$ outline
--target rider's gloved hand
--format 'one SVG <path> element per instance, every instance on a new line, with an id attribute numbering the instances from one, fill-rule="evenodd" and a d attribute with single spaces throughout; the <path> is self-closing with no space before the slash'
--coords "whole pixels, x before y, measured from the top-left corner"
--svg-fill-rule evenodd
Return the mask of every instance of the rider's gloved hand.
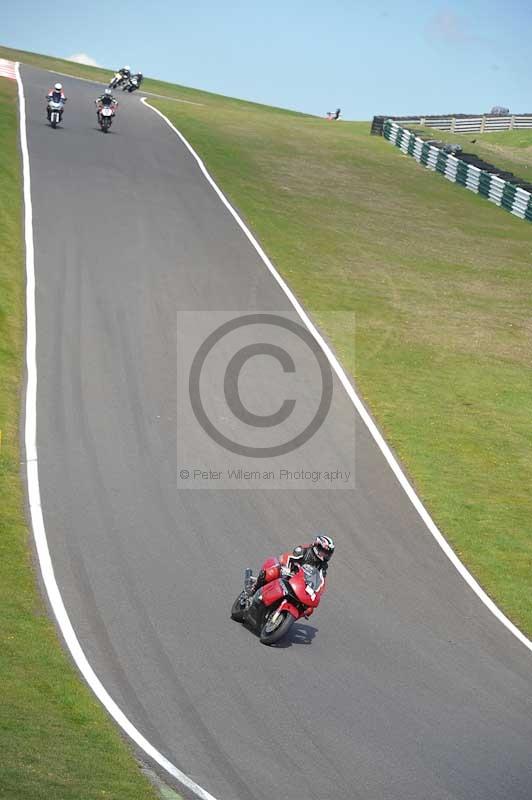
<path id="1" fill-rule="evenodd" d="M 281 566 L 280 573 L 281 577 L 291 577 L 292 573 L 290 567 L 286 566 Z"/>

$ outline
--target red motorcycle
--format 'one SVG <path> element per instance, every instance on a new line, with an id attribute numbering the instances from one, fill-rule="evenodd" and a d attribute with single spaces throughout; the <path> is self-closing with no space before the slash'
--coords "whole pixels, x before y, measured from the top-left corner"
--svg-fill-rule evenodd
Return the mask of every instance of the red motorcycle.
<path id="1" fill-rule="evenodd" d="M 294 622 L 303 616 L 308 617 L 318 605 L 325 590 L 326 582 L 320 570 L 309 564 L 296 565 L 297 571 L 293 574 L 285 574 L 276 559 L 268 559 L 263 566 L 266 573 L 277 568 L 280 572 L 280 577 L 268 582 L 253 593 L 254 580 L 250 569 L 245 570 L 244 588 L 235 601 L 231 610 L 231 619 L 246 624 L 258 633 L 263 644 L 271 645 L 277 642 L 286 635 Z"/>

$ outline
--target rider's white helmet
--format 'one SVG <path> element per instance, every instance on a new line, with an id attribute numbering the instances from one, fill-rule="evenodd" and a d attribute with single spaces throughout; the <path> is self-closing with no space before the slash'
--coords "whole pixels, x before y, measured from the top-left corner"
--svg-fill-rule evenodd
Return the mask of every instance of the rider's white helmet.
<path id="1" fill-rule="evenodd" d="M 57 91 L 61 91 L 62 89 L 63 88 L 61 83 L 57 83 L 54 85 L 54 89 Z"/>
<path id="2" fill-rule="evenodd" d="M 110 88 L 106 88 L 104 92 L 104 94 L 108 96 L 112 95 L 112 92 Z"/>
<path id="3" fill-rule="evenodd" d="M 128 65 L 127 64 L 124 68 L 124 70 L 130 71 L 130 66 Z"/>

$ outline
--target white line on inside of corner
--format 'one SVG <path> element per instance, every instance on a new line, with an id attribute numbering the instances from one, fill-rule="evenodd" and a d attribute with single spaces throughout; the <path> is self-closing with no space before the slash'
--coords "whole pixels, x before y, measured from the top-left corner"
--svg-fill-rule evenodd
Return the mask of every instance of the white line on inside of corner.
<path id="1" fill-rule="evenodd" d="M 483 603 L 492 613 L 520 642 L 532 652 L 532 643 L 504 614 L 484 591 L 455 553 L 438 528 L 399 465 L 382 435 L 371 418 L 334 354 L 314 325 L 293 293 L 278 272 L 258 242 L 210 175 L 202 160 L 184 136 L 163 113 L 148 103 L 146 97 L 142 97 L 141 102 L 161 117 L 187 148 L 198 164 L 204 176 L 235 220 L 289 300 L 302 321 L 321 347 L 359 415 L 362 419 L 400 484 L 429 531 L 462 577 Z"/>
<path id="2" fill-rule="evenodd" d="M 77 666 L 93 692 L 122 729 L 138 746 L 170 775 L 202 800 L 217 800 L 212 795 L 192 780 L 161 754 L 135 727 L 111 697 L 93 670 L 82 649 L 68 615 L 56 580 L 48 544 L 41 505 L 37 453 L 36 428 L 37 395 L 36 327 L 34 247 L 30 165 L 26 125 L 26 109 L 24 89 L 20 73 L 20 63 L 16 62 L 16 76 L 19 94 L 20 140 L 22 154 L 26 265 L 26 313 L 27 319 L 26 342 L 26 356 L 27 378 L 25 412 L 25 451 L 27 466 L 28 499 L 32 528 L 41 572 L 51 606 L 65 641 Z"/>

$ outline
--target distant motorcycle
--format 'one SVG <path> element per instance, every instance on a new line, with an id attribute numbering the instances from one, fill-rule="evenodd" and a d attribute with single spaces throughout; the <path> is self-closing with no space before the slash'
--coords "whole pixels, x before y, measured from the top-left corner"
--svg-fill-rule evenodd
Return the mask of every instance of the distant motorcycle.
<path id="1" fill-rule="evenodd" d="M 233 604 L 231 611 L 231 618 L 236 621 L 245 623 L 258 633 L 263 644 L 270 645 L 276 643 L 287 634 L 293 623 L 301 617 L 311 613 L 318 605 L 325 590 L 325 579 L 317 568 L 309 564 L 298 565 L 297 572 L 290 576 L 283 576 L 264 585 L 253 593 L 254 580 L 250 569 L 246 569 L 244 579 L 244 588 Z M 269 560 L 263 565 L 263 569 L 271 565 Z"/>
<path id="2" fill-rule="evenodd" d="M 140 88 L 141 82 L 142 84 L 143 77 L 141 73 L 136 74 L 131 76 L 127 82 L 122 86 L 122 90 L 131 93 Z"/>
<path id="3" fill-rule="evenodd" d="M 55 129 L 60 122 L 61 122 L 64 109 L 64 101 L 55 101 L 51 98 L 48 102 L 47 111 L 49 122 L 50 120 L 51 127 Z"/>
<path id="4" fill-rule="evenodd" d="M 120 72 L 117 71 L 107 87 L 113 89 L 123 85 L 128 82 L 128 78 L 124 77 Z"/>

